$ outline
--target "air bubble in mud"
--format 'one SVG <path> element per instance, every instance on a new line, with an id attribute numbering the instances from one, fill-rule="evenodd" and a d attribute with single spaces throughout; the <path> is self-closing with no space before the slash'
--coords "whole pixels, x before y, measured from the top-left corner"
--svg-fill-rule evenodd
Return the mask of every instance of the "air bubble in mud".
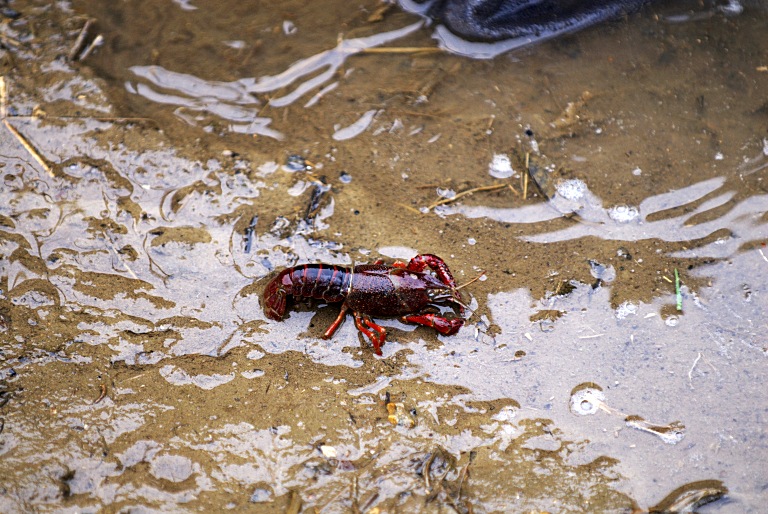
<path id="1" fill-rule="evenodd" d="M 499 179 L 504 179 L 509 178 L 515 175 L 515 171 L 512 167 L 510 159 L 506 154 L 495 154 L 492 161 L 489 165 L 489 174 L 493 177 Z"/>
<path id="2" fill-rule="evenodd" d="M 624 319 L 631 315 L 636 315 L 639 309 L 638 305 L 632 303 L 628 301 L 625 301 L 616 308 L 615 314 L 617 319 Z"/>
<path id="3" fill-rule="evenodd" d="M 618 205 L 608 209 L 608 216 L 613 220 L 619 223 L 627 223 L 639 218 L 639 211 L 636 207 L 625 205 Z"/>
<path id="4" fill-rule="evenodd" d="M 558 183 L 556 187 L 556 192 L 562 197 L 568 200 L 575 201 L 583 198 L 586 193 L 587 189 L 586 183 L 581 180 L 575 179 L 568 179 Z"/>
<path id="5" fill-rule="evenodd" d="M 491 419 L 501 422 L 511 422 L 516 416 L 520 406 L 506 405 L 499 410 L 499 412 L 492 416 Z"/>
<path id="6" fill-rule="evenodd" d="M 272 501 L 272 494 L 269 490 L 262 488 L 256 488 L 252 494 L 249 500 L 252 503 L 263 503 Z"/>
<path id="7" fill-rule="evenodd" d="M 680 442 L 685 436 L 685 427 L 679 420 L 666 425 L 647 421 L 640 416 L 623 412 L 606 404 L 604 394 L 599 386 L 593 383 L 587 382 L 577 386 L 571 391 L 570 408 L 574 414 L 585 416 L 595 414 L 599 409 L 609 415 L 623 418 L 625 426 L 657 436 L 666 444 L 674 445 Z"/>
<path id="8" fill-rule="evenodd" d="M 573 391 L 570 402 L 570 408 L 573 413 L 584 416 L 594 414 L 600 409 L 600 405 L 605 401 L 605 395 L 597 386 L 580 388 L 580 386 Z"/>

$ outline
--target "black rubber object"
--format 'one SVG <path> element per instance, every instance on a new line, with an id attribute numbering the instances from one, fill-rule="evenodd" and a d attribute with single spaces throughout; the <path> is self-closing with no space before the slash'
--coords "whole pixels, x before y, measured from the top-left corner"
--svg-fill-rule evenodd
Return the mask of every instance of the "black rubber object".
<path id="1" fill-rule="evenodd" d="M 617 18 L 635 11 L 651 0 L 438 0 L 429 7 L 429 16 L 444 24 L 450 30 L 465 39 L 480 41 L 493 41 L 521 37 L 545 37 L 552 34 L 578 30 L 597 23 Z"/>

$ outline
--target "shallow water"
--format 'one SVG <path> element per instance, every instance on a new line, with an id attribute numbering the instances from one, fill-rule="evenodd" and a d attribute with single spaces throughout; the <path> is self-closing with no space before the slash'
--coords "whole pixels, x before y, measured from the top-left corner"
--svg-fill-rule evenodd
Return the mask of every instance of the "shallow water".
<path id="1" fill-rule="evenodd" d="M 768 496 L 766 417 L 768 238 L 768 50 L 766 5 L 748 2 L 738 14 L 695 2 L 672 2 L 619 22 L 483 60 L 440 51 L 421 18 L 374 2 L 282 2 L 279 7 L 228 2 L 146 2 L 14 2 L 21 18 L 3 25 L 0 238 L 0 511 L 76 511 L 232 510 L 349 512 L 473 511 L 628 512 L 652 507 L 679 486 L 699 481 L 698 490 L 727 486 L 727 497 L 699 508 L 700 512 L 760 512 Z M 266 320 L 258 296 L 271 272 L 304 262 L 353 263 L 409 258 L 419 252 L 441 255 L 462 284 L 485 269 L 486 279 L 466 286 L 473 313 L 458 335 L 444 336 L 390 319 L 382 358 L 376 356 L 348 318 L 331 341 L 320 338 L 339 311 L 337 305 L 298 304 L 283 322 Z M 106 42 L 81 61 L 66 60 L 87 17 L 93 19 L 84 46 L 100 33 Z M 387 393 L 400 425 L 388 421 Z M 541 187 L 524 177 L 526 162 Z"/>

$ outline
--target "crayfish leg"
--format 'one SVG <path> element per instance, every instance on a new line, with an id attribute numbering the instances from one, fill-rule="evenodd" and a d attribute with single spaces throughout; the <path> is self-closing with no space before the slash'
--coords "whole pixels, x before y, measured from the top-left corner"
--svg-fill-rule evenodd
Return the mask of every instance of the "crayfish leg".
<path id="1" fill-rule="evenodd" d="M 342 306 L 339 314 L 332 324 L 328 327 L 323 336 L 324 339 L 328 339 L 333 336 L 333 335 L 342 323 L 349 308 L 345 302 Z"/>
<path id="2" fill-rule="evenodd" d="M 411 315 L 404 316 L 400 319 L 405 322 L 415 323 L 433 328 L 440 333 L 444 335 L 452 335 L 458 332 L 461 327 L 463 326 L 464 320 L 460 318 L 449 319 L 432 313 L 425 313 L 427 314 Z"/>
<path id="3" fill-rule="evenodd" d="M 374 348 L 374 351 L 377 355 L 382 356 L 381 346 L 383 345 L 386 339 L 386 330 L 382 327 L 375 323 L 368 317 L 354 312 L 355 324 L 359 331 L 363 333 L 371 342 Z M 368 328 L 372 329 L 373 331 L 369 330 Z M 376 334 L 373 333 L 374 330 Z"/>

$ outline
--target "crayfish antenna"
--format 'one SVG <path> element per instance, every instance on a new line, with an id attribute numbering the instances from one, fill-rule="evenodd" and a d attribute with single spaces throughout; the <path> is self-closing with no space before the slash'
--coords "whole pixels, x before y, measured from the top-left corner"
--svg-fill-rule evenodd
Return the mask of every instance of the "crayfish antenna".
<path id="1" fill-rule="evenodd" d="M 462 308 L 468 310 L 472 310 L 465 303 L 454 296 L 452 296 L 450 300 L 452 302 L 458 305 Z"/>
<path id="2" fill-rule="evenodd" d="M 463 308 L 470 313 L 463 319 L 466 321 L 468 321 L 474 313 L 475 311 L 468 306 L 464 305 L 463 304 Z"/>
<path id="3" fill-rule="evenodd" d="M 453 287 L 453 291 L 458 291 L 463 288 L 477 281 L 484 276 L 485 276 L 486 272 L 485 270 L 481 270 L 481 271 L 478 275 L 467 282 L 461 285 L 454 288 Z"/>
<path id="4" fill-rule="evenodd" d="M 467 282 L 461 285 L 452 288 L 452 297 L 451 301 L 459 305 L 463 310 L 469 311 L 469 315 L 463 319 L 467 320 L 471 317 L 475 310 L 472 309 L 462 301 L 460 296 L 458 293 L 459 290 L 477 281 L 481 278 L 486 274 L 485 270 L 481 270 L 481 271 L 478 275 Z"/>

